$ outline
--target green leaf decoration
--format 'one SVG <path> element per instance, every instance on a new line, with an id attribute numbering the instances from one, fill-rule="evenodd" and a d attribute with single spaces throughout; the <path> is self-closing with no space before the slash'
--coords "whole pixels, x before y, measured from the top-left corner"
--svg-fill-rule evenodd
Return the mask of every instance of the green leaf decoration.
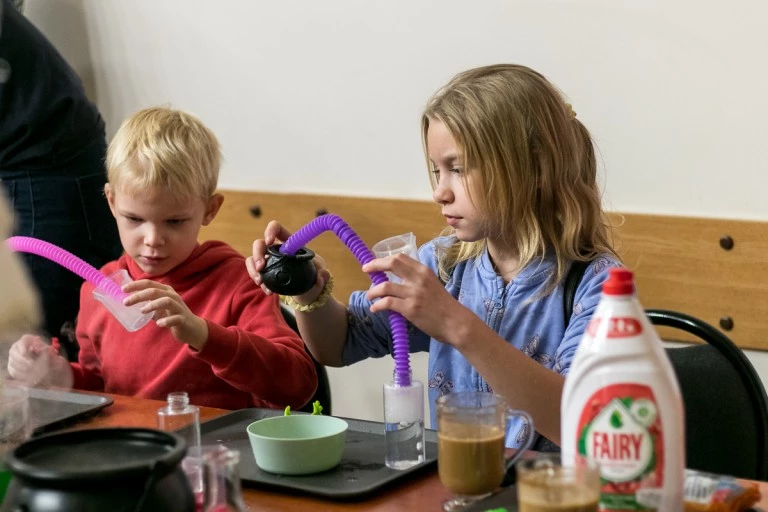
<path id="1" fill-rule="evenodd" d="M 319 400 L 316 400 L 313 404 L 313 410 L 312 415 L 322 415 L 322 412 L 323 408 Z"/>
<path id="2" fill-rule="evenodd" d="M 284 411 L 284 416 L 290 416 L 291 414 L 291 407 L 287 405 Z"/>
<path id="3" fill-rule="evenodd" d="M 618 429 L 622 427 L 623 426 L 623 422 L 620 414 L 618 411 L 614 411 L 611 415 L 610 420 L 611 425 L 615 428 Z"/>

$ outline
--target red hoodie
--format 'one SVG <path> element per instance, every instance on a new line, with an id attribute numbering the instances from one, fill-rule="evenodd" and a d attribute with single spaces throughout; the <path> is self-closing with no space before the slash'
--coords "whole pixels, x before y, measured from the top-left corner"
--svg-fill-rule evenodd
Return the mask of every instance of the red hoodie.
<path id="1" fill-rule="evenodd" d="M 80 309 L 76 334 L 80 346 L 79 361 L 72 364 L 75 388 L 164 400 L 169 392 L 187 391 L 193 404 L 230 409 L 251 407 L 298 408 L 310 400 L 317 386 L 317 378 L 312 361 L 304 349 L 303 342 L 282 319 L 277 295 L 265 295 L 250 279 L 245 269 L 243 256 L 223 242 L 206 242 L 197 247 L 186 261 L 163 276 L 148 276 L 126 255 L 104 266 L 102 270 L 107 276 L 119 269 L 126 269 L 134 280 L 149 279 L 173 287 L 193 313 L 208 321 L 209 339 L 200 352 L 174 339 L 169 330 L 158 327 L 153 321 L 138 331 L 130 333 L 92 295 L 93 286 L 86 281 L 81 290 Z"/>

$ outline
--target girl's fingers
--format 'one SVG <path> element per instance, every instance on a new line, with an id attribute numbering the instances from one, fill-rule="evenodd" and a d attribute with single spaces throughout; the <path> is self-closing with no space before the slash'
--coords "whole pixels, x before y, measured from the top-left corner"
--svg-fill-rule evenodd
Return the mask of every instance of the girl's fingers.
<path id="1" fill-rule="evenodd" d="M 362 266 L 363 272 L 383 271 L 389 271 L 396 275 L 402 279 L 410 279 L 415 276 L 419 268 L 423 266 L 421 263 L 408 256 L 402 254 L 374 259 Z"/>
<path id="2" fill-rule="evenodd" d="M 401 284 L 398 284 L 388 281 L 372 287 L 366 293 L 366 297 L 368 300 L 381 299 L 387 297 L 396 297 L 402 299 L 408 297 L 408 287 Z"/>
<path id="3" fill-rule="evenodd" d="M 261 285 L 261 280 L 260 269 L 263 265 L 260 259 L 258 262 L 254 257 L 247 257 L 246 260 L 246 268 L 249 275 L 256 285 Z M 257 262 L 259 264 L 257 267 Z"/>
<path id="4" fill-rule="evenodd" d="M 264 240 L 258 239 L 253 242 L 252 247 L 252 257 L 254 264 L 264 259 L 267 255 L 267 242 Z M 261 270 L 259 266 L 256 266 L 257 270 Z"/>
<path id="5" fill-rule="evenodd" d="M 389 296 L 387 296 L 373 303 L 370 308 L 371 313 L 377 313 L 383 311 L 393 311 L 405 316 L 404 311 L 406 304 L 405 299 Z"/>
<path id="6" fill-rule="evenodd" d="M 270 221 L 265 230 L 265 236 L 264 240 L 267 246 L 273 245 L 276 240 L 285 240 L 290 237 L 291 233 L 284 228 L 279 222 L 272 220 L 274 221 Z"/>

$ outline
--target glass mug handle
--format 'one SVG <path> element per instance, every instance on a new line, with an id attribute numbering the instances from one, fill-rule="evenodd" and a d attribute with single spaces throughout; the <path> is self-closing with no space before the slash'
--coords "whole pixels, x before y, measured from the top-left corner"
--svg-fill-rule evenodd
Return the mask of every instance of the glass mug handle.
<path id="1" fill-rule="evenodd" d="M 532 417 L 525 411 L 508 408 L 507 407 L 506 412 L 507 423 L 514 417 L 522 417 L 525 421 L 527 425 L 527 435 L 525 440 L 517 451 L 510 457 L 505 459 L 505 473 L 507 473 L 513 468 L 515 464 L 533 445 L 535 434 L 535 430 Z"/>

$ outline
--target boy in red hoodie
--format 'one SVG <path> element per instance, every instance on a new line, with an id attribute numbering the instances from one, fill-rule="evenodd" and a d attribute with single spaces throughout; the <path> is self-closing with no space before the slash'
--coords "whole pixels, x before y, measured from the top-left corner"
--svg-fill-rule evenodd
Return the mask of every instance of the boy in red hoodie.
<path id="1" fill-rule="evenodd" d="M 216 193 L 220 163 L 220 149 L 216 137 L 198 118 L 184 112 L 163 108 L 151 108 L 138 112 L 124 122 L 109 146 L 107 157 L 108 184 L 104 188 L 125 252 L 121 258 L 102 267 L 105 276 L 124 268 L 134 281 L 124 286 L 127 306 L 144 302 L 141 312 L 154 314 L 154 322 L 131 334 L 92 296 L 93 286 L 86 281 L 81 289 L 80 308 L 76 335 L 80 348 L 79 361 L 70 364 L 38 336 L 25 335 L 11 347 L 8 367 L 11 377 L 40 385 L 71 386 L 75 388 L 164 400 L 169 392 L 187 391 L 193 404 L 231 409 L 251 407 L 300 407 L 310 400 L 318 383 L 315 369 L 302 341 L 283 320 L 277 296 L 268 296 L 243 272 L 245 258 L 224 242 L 197 243 L 200 228 L 211 223 L 222 205 L 223 195 Z"/>

